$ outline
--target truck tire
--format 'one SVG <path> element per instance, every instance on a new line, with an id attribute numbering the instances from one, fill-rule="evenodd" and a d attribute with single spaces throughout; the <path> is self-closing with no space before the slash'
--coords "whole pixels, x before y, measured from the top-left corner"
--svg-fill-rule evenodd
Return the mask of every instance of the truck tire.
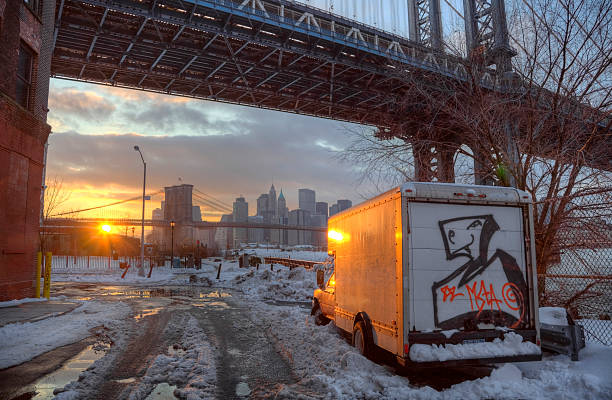
<path id="1" fill-rule="evenodd" d="M 353 329 L 352 342 L 353 346 L 365 357 L 371 359 L 372 357 L 372 343 L 370 343 L 369 337 L 366 333 L 366 329 L 364 321 L 360 321 L 355 324 Z"/>
<path id="2" fill-rule="evenodd" d="M 315 302 L 311 310 L 311 315 L 314 316 L 314 320 L 316 325 L 318 326 L 322 326 L 326 325 L 331 321 L 326 317 L 324 316 L 322 312 L 318 303 L 319 302 Z"/>

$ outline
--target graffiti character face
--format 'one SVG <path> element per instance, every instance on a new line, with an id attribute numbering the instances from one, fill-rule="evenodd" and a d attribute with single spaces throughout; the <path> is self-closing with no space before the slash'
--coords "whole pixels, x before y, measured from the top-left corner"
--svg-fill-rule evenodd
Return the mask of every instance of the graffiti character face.
<path id="1" fill-rule="evenodd" d="M 499 227 L 490 214 L 481 216 L 462 217 L 439 221 L 439 225 L 444 243 L 447 259 L 450 260 L 459 257 L 466 257 L 473 260 L 480 256 L 486 261 L 488 246 L 489 242 L 493 234 Z"/>

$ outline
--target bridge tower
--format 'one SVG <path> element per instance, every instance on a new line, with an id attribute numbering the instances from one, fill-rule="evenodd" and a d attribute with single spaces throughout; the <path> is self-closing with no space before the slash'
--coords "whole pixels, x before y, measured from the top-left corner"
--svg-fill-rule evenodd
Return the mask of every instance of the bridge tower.
<path id="1" fill-rule="evenodd" d="M 495 67 L 498 83 L 505 85 L 512 82 L 514 78 L 510 59 L 517 54 L 510 46 L 506 19 L 505 0 L 463 0 L 466 41 L 466 47 L 469 59 L 481 61 L 483 67 Z M 429 145 L 413 146 L 415 173 L 415 181 L 425 181 L 454 182 L 454 155 L 461 143 L 446 138 L 442 140 L 434 132 Z M 444 51 L 443 35 L 441 17 L 440 0 L 408 0 L 409 39 L 440 52 Z M 491 180 L 486 177 L 489 167 L 479 162 L 474 163 L 475 184 L 490 184 Z M 480 158 L 475 156 L 475 161 Z"/>

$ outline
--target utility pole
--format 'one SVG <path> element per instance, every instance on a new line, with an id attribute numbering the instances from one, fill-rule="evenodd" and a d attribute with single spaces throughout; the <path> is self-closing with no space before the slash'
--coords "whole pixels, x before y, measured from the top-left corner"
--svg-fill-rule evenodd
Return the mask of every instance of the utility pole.
<path id="1" fill-rule="evenodd" d="M 141 240 L 140 259 L 140 263 L 138 267 L 138 276 L 144 276 L 144 224 L 145 202 L 145 198 L 146 176 L 146 163 L 142 154 L 138 146 L 134 146 L 134 150 L 139 153 L 144 167 L 143 184 L 142 207 L 141 232 Z"/>

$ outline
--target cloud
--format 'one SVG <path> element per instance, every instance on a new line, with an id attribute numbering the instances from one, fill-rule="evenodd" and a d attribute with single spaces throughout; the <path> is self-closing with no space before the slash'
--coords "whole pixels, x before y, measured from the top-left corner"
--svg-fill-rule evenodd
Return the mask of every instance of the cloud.
<path id="1" fill-rule="evenodd" d="M 108 99 L 91 91 L 84 91 L 76 89 L 68 88 L 67 89 L 51 90 L 49 96 L 49 107 L 51 111 L 51 118 L 58 118 L 63 121 L 68 117 L 73 123 L 79 120 L 91 122 L 91 121 L 100 122 L 107 120 L 112 115 L 116 108 Z"/>
<path id="2" fill-rule="evenodd" d="M 180 102 L 167 102 L 157 99 L 146 104 L 127 102 L 123 108 L 122 116 L 127 124 L 141 126 L 153 134 L 176 134 L 180 132 L 191 135 L 214 135 L 237 134 L 247 134 L 250 130 L 249 125 L 253 122 L 242 118 L 239 113 L 225 107 L 218 107 L 214 103 L 202 101 Z"/>
<path id="3" fill-rule="evenodd" d="M 199 136 L 145 136 L 129 134 L 121 135 L 86 135 L 73 132 L 54 133 L 49 139 L 48 170 L 49 176 L 60 175 L 70 187 L 121 187 L 123 191 L 139 191 L 142 177 L 142 162 L 132 148 L 137 143 L 142 150 L 147 164 L 147 185 L 150 191 L 178 183 L 178 177 L 182 177 L 183 182 L 193 184 L 200 190 L 230 203 L 241 193 L 251 202 L 251 210 L 255 210 L 255 200 L 258 195 L 267 191 L 273 181 L 278 192 L 282 187 L 290 207 L 297 208 L 297 188 L 308 187 L 317 190 L 317 200 L 332 202 L 339 198 L 351 198 L 358 201 L 353 184 L 355 178 L 349 166 L 339 164 L 333 157 L 333 153 L 317 144 L 318 136 L 342 135 L 334 131 L 316 129 L 330 123 L 315 121 L 287 124 L 283 122 L 284 116 L 280 115 L 273 123 L 266 124 L 263 131 L 257 128 L 249 135 Z"/>
<path id="4" fill-rule="evenodd" d="M 358 202 L 361 198 L 354 185 L 357 177 L 353 166 L 340 164 L 334 156 L 350 142 L 344 133 L 347 124 L 329 120 L 236 105 L 189 99 L 108 87 L 83 84 L 54 80 L 51 87 L 50 120 L 57 123 L 49 140 L 47 176 L 60 175 L 69 187 L 76 191 L 104 193 L 104 198 L 117 198 L 114 192 L 139 193 L 142 180 L 142 163 L 132 146 L 139 145 L 147 162 L 147 188 L 152 190 L 179 183 L 178 178 L 230 204 L 241 194 L 246 196 L 253 212 L 258 195 L 267 192 L 273 181 L 278 191 L 282 188 L 290 208 L 297 208 L 297 188 L 307 187 L 316 189 L 318 201 L 334 202 L 341 197 Z"/>

